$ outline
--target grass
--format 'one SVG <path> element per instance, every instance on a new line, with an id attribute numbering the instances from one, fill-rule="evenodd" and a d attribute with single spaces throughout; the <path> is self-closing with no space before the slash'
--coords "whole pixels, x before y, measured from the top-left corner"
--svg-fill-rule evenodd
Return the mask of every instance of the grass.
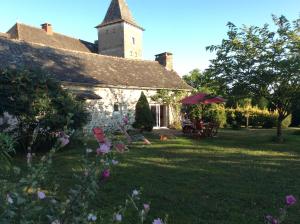
<path id="1" fill-rule="evenodd" d="M 168 214 L 170 224 L 253 224 L 264 223 L 264 215 L 269 214 L 276 214 L 279 208 L 283 205 L 285 196 L 291 194 L 300 199 L 300 137 L 293 134 L 296 129 L 285 131 L 286 142 L 282 144 L 275 144 L 271 140 L 275 130 L 241 130 L 237 131 L 227 130 L 222 130 L 217 138 L 194 140 L 188 138 L 180 137 L 160 143 L 158 136 L 148 135 L 153 144 L 148 146 L 137 144 L 132 146 L 130 152 L 120 156 L 120 165 L 113 169 L 112 177 L 101 190 L 95 204 L 106 214 L 112 214 L 116 206 L 123 203 L 127 194 L 136 188 L 143 188 L 143 198 L 145 202 L 151 202 L 151 209 L 149 220 L 159 217 L 163 217 Z M 70 150 L 60 153 L 55 164 L 55 170 L 66 187 L 72 183 L 72 167 L 79 165 L 78 160 L 83 147 L 77 146 Z M 294 207 L 290 208 L 286 224 L 299 223 L 300 217 L 300 202 Z M 96 147 L 96 142 L 90 141 L 91 147 Z"/>

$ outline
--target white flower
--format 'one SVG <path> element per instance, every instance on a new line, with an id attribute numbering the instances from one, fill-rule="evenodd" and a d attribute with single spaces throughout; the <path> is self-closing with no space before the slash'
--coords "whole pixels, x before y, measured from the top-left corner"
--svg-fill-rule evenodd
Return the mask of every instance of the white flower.
<path id="1" fill-rule="evenodd" d="M 88 148 L 87 147 L 86 152 L 88 154 L 93 152 L 93 150 L 89 148 Z"/>
<path id="2" fill-rule="evenodd" d="M 11 195 L 7 194 L 7 201 L 9 204 L 13 204 L 13 199 L 9 196 Z"/>
<path id="3" fill-rule="evenodd" d="M 44 192 L 40 191 L 38 191 L 37 194 L 39 199 L 42 200 L 46 198 L 46 194 Z"/>
<path id="4" fill-rule="evenodd" d="M 159 218 L 157 219 L 155 219 L 152 224 L 164 224 L 162 220 Z"/>
<path id="5" fill-rule="evenodd" d="M 32 158 L 32 154 L 31 153 L 27 153 L 27 164 L 31 164 Z"/>
<path id="6" fill-rule="evenodd" d="M 121 222 L 122 220 L 122 215 L 121 214 L 117 214 L 115 215 L 115 219 L 117 222 Z"/>
<path id="7" fill-rule="evenodd" d="M 50 224 L 61 224 L 59 220 L 55 220 Z"/>
<path id="8" fill-rule="evenodd" d="M 138 196 L 139 195 L 139 191 L 137 190 L 133 190 L 132 195 L 132 197 Z"/>
<path id="9" fill-rule="evenodd" d="M 116 160 L 112 160 L 112 164 L 114 165 L 118 165 L 119 163 L 120 162 Z"/>
<path id="10" fill-rule="evenodd" d="M 89 214 L 88 217 L 88 221 L 90 221 L 94 222 L 98 219 L 97 218 L 94 214 Z"/>

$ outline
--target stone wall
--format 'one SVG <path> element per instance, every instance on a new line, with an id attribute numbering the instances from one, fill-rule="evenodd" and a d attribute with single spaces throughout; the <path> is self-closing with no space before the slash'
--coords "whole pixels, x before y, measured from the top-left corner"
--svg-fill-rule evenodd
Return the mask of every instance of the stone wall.
<path id="1" fill-rule="evenodd" d="M 124 26 L 124 52 L 125 58 L 136 59 L 142 59 L 143 55 L 143 31 L 140 29 L 133 26 L 129 24 L 125 23 Z"/>
<path id="2" fill-rule="evenodd" d="M 98 45 L 99 53 L 105 55 L 120 57 L 124 57 L 124 24 L 122 23 L 115 23 L 117 24 L 112 24 L 108 26 L 102 27 L 98 29 Z"/>
<path id="3" fill-rule="evenodd" d="M 135 106 L 140 97 L 142 90 L 146 96 L 148 100 L 150 105 L 154 105 L 159 104 L 151 100 L 151 96 L 155 95 L 157 91 L 155 90 L 128 89 L 125 88 L 88 88 L 88 90 L 93 91 L 98 95 L 103 98 L 99 100 L 87 100 L 88 108 L 91 114 L 91 120 L 89 124 L 84 128 L 89 132 L 93 128 L 99 126 L 106 128 L 117 128 L 118 124 L 124 116 L 128 116 L 131 124 L 134 122 Z M 75 86 L 69 86 L 68 89 L 75 90 L 87 90 L 87 88 Z M 170 108 L 167 108 L 168 112 L 170 116 L 167 123 L 169 124 L 172 120 L 171 112 L 169 112 Z M 118 111 L 114 110 L 118 109 Z"/>
<path id="4" fill-rule="evenodd" d="M 99 53 L 105 55 L 128 58 L 131 59 L 142 59 L 143 43 L 142 44 L 143 38 L 143 31 L 140 29 L 127 23 L 123 22 L 122 23 L 118 23 L 105 26 L 98 29 L 98 41 Z"/>

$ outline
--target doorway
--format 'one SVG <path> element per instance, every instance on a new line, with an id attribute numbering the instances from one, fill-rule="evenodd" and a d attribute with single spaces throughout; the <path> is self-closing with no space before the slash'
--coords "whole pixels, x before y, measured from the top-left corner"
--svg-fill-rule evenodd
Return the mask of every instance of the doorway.
<path id="1" fill-rule="evenodd" d="M 168 125 L 168 115 L 167 106 L 165 105 L 151 105 L 151 110 L 155 123 L 154 127 L 156 128 L 167 127 Z"/>

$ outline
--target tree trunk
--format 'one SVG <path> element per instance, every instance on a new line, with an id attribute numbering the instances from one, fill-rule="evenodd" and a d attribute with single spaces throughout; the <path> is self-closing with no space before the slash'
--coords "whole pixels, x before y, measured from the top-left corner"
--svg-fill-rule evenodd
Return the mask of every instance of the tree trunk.
<path id="1" fill-rule="evenodd" d="M 277 139 L 279 142 L 283 142 L 282 131 L 282 125 L 283 119 L 280 115 L 278 118 L 277 131 Z"/>
<path id="2" fill-rule="evenodd" d="M 249 126 L 249 116 L 246 116 L 246 127 L 248 130 Z"/>

